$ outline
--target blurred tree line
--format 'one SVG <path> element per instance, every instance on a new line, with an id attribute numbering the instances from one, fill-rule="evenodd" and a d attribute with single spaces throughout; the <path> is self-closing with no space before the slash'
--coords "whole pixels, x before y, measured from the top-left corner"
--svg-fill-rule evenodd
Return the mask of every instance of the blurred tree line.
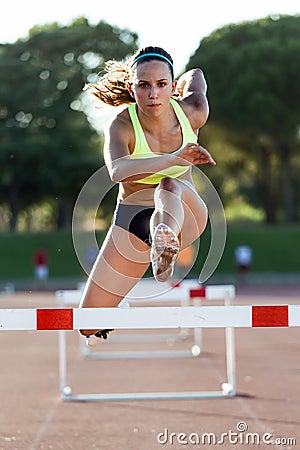
<path id="1" fill-rule="evenodd" d="M 70 226 L 72 211 L 76 199 L 86 180 L 103 164 L 102 149 L 102 135 L 92 125 L 86 112 L 85 97 L 81 92 L 85 83 L 95 81 L 103 62 L 108 59 L 123 59 L 138 48 L 138 35 L 130 30 L 113 27 L 103 21 L 92 27 L 85 18 L 75 20 L 69 27 L 62 27 L 55 23 L 46 26 L 32 28 L 27 40 L 19 40 L 13 44 L 0 45 L 0 209 L 3 230 L 6 212 L 9 230 L 15 230 L 21 215 L 37 208 L 47 214 L 51 228 L 61 228 Z M 208 95 L 211 109 L 210 119 L 200 134 L 201 143 L 209 148 L 218 162 L 217 168 L 205 169 L 218 190 L 229 216 L 233 210 L 238 218 L 240 211 L 248 209 L 248 219 L 260 212 L 259 218 L 271 223 L 282 221 L 291 222 L 299 220 L 300 112 L 300 87 L 299 83 L 300 55 L 300 17 L 283 16 L 223 27 L 203 40 L 187 65 L 187 69 L 198 66 L 203 68 L 209 87 Z M 112 195 L 107 196 L 101 208 L 104 218 L 112 212 Z"/>
<path id="2" fill-rule="evenodd" d="M 210 120 L 203 131 L 203 140 L 207 142 L 220 165 L 212 175 L 221 195 L 224 191 L 228 194 L 224 202 L 235 202 L 238 197 L 242 197 L 246 202 L 263 209 L 265 221 L 269 223 L 282 222 L 291 223 L 300 219 L 300 175 L 300 85 L 299 81 L 300 59 L 300 16 L 277 16 L 235 25 L 228 25 L 214 32 L 203 40 L 189 62 L 186 68 L 199 67 L 203 68 L 209 87 L 208 94 L 211 110 Z"/>
<path id="3" fill-rule="evenodd" d="M 91 27 L 87 20 L 83 18 L 75 20 L 70 27 L 60 27 L 56 23 L 31 29 L 28 40 L 18 40 L 15 44 L 0 45 L 0 164 L 1 168 L 0 187 L 0 202 L 3 216 L 5 209 L 9 211 L 9 230 L 15 230 L 20 213 L 35 205 L 42 204 L 42 209 L 48 209 L 52 227 L 62 228 L 70 226 L 73 206 L 76 198 L 84 183 L 95 170 L 103 165 L 102 149 L 102 137 L 91 125 L 84 111 L 84 98 L 81 91 L 86 83 L 96 80 L 98 70 L 105 60 L 112 58 L 122 59 L 137 49 L 137 35 L 125 29 L 121 30 L 103 22 Z"/>

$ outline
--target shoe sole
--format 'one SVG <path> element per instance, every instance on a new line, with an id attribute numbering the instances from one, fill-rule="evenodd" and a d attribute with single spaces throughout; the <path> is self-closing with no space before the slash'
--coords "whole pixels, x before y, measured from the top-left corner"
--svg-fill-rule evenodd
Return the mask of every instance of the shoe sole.
<path id="1" fill-rule="evenodd" d="M 153 237 L 151 252 L 151 258 L 154 278 L 160 282 L 164 282 L 168 280 L 172 277 L 176 260 L 180 250 L 179 246 L 179 242 L 177 237 L 174 233 L 168 226 L 164 224 L 160 224 L 155 230 Z M 170 245 L 170 240 L 173 241 Z"/>

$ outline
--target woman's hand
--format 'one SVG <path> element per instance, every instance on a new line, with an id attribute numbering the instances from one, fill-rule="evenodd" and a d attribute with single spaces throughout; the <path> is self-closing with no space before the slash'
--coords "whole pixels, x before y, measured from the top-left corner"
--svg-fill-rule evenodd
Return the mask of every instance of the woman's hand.
<path id="1" fill-rule="evenodd" d="M 189 143 L 184 147 L 173 154 L 182 159 L 181 165 L 195 165 L 206 164 L 208 163 L 214 166 L 216 165 L 216 163 L 209 152 L 203 147 L 197 144 L 193 143 Z"/>

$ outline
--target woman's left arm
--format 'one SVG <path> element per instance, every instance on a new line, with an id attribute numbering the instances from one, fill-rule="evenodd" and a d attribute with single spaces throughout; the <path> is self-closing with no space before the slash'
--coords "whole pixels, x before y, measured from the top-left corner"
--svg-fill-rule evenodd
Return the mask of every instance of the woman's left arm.
<path id="1" fill-rule="evenodd" d="M 192 69 L 182 75 L 177 82 L 175 94 L 179 95 L 178 99 L 188 117 L 193 128 L 196 130 L 202 127 L 207 121 L 209 113 L 209 107 L 206 95 L 207 89 L 207 85 L 202 69 L 198 68 L 196 69 Z"/>

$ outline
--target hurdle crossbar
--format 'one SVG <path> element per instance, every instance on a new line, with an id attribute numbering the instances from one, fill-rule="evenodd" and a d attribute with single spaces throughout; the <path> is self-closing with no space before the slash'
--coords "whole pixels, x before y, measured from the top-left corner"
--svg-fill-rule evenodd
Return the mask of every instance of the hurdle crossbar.
<path id="1" fill-rule="evenodd" d="M 67 330 L 104 328 L 125 329 L 195 328 L 258 327 L 289 327 L 300 326 L 300 305 L 245 305 L 237 306 L 198 306 L 176 307 L 134 307 L 121 309 L 115 308 L 56 308 L 0 309 L 0 330 Z"/>
<path id="2" fill-rule="evenodd" d="M 124 299 L 124 302 L 128 303 L 132 306 L 139 305 L 143 303 L 150 303 L 152 304 L 156 302 L 162 303 L 164 301 L 177 301 L 189 303 L 190 298 L 202 298 L 208 300 L 221 300 L 226 298 L 233 299 L 235 296 L 235 285 L 222 285 L 200 286 L 196 280 L 185 280 L 168 286 L 168 288 L 161 292 L 152 292 L 149 283 L 144 284 L 140 282 Z M 57 290 L 56 295 L 59 306 L 71 306 L 78 305 L 82 296 L 82 290 Z M 182 304 L 181 306 L 186 306 Z"/>

